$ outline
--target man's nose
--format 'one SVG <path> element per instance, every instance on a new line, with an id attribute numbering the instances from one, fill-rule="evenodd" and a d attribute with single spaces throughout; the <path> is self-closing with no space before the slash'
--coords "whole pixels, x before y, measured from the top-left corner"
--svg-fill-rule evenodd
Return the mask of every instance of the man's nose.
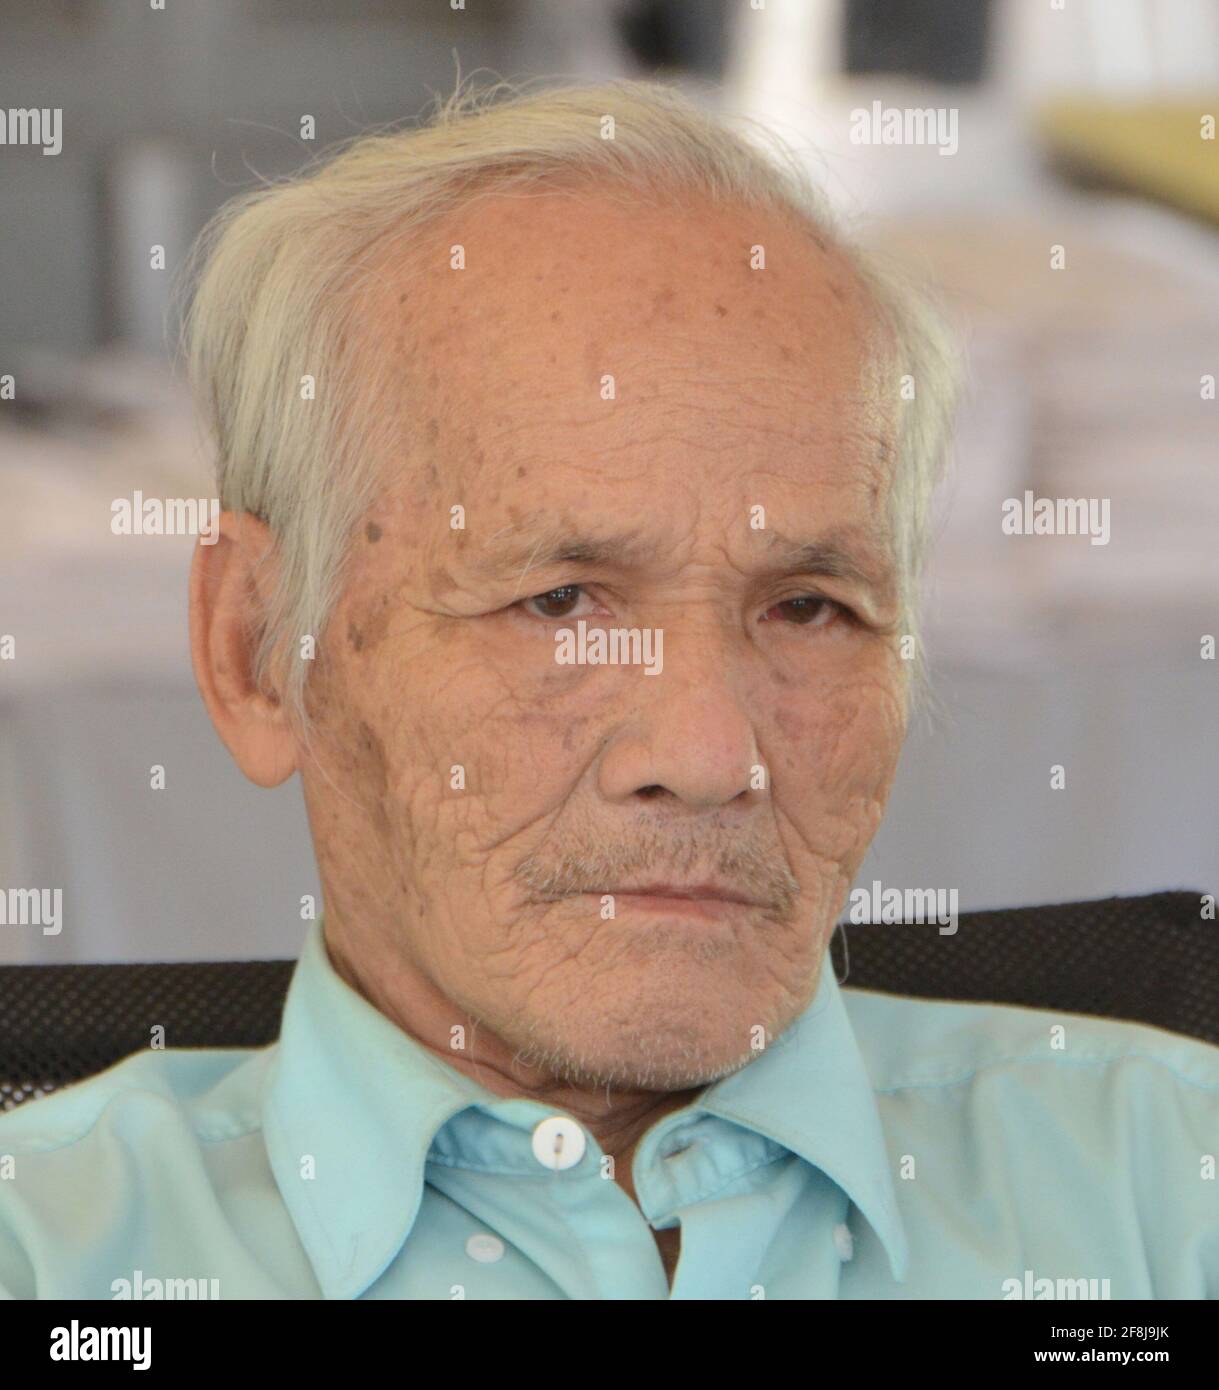
<path id="1" fill-rule="evenodd" d="M 656 676 L 632 682 L 632 698 L 639 701 L 601 757 L 599 784 L 602 795 L 611 801 L 660 800 L 666 794 L 694 810 L 721 807 L 740 799 L 742 804 L 766 793 L 756 787 L 755 769 L 760 762 L 751 713 L 743 689 L 741 655 L 724 635 L 692 631 L 682 634 L 666 626 L 664 669 Z"/>

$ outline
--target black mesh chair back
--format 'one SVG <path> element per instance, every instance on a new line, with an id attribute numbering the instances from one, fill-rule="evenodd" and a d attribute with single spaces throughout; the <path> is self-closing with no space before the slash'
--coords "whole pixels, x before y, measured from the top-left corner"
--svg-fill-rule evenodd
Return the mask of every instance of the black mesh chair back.
<path id="1" fill-rule="evenodd" d="M 954 935 L 942 935 L 936 925 L 847 925 L 836 931 L 830 948 L 833 966 L 844 986 L 924 998 L 1012 1004 L 1140 1022 L 1219 1045 L 1219 927 L 1203 917 L 1201 892 L 1168 892 L 1145 896 L 962 914 Z M 182 963 L 0 966 L 0 1108 L 6 1109 L 96 1073 L 150 1045 L 152 1026 L 163 1025 L 165 1047 L 254 1048 L 274 1043 L 295 961 L 283 960 Z"/>

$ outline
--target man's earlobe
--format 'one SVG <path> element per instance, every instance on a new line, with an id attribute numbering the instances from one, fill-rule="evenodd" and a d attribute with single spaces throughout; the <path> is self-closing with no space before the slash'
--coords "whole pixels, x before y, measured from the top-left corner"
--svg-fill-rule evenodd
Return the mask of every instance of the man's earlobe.
<path id="1" fill-rule="evenodd" d="M 275 541 L 266 523 L 247 513 L 224 512 L 219 519 L 219 534 L 212 544 L 197 543 L 190 576 L 190 638 L 192 666 L 207 711 L 218 734 L 245 775 L 258 786 L 273 787 L 283 782 L 297 767 L 296 739 L 282 695 L 259 689 L 254 677 L 256 644 L 275 567 Z"/>

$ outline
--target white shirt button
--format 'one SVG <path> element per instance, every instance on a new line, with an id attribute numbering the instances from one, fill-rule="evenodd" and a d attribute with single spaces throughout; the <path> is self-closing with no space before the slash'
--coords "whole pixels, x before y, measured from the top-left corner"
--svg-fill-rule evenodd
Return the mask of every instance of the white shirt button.
<path id="1" fill-rule="evenodd" d="M 834 1244 L 842 1261 L 850 1261 L 853 1257 L 853 1237 L 846 1223 L 836 1225 L 833 1231 Z"/>
<path id="2" fill-rule="evenodd" d="M 504 1243 L 496 1236 L 490 1233 L 478 1233 L 470 1236 L 466 1243 L 466 1252 L 469 1257 L 480 1263 L 493 1263 L 502 1258 L 505 1251 Z"/>
<path id="3" fill-rule="evenodd" d="M 567 1169 L 579 1163 L 585 1152 L 587 1143 L 584 1131 L 576 1122 L 565 1116 L 552 1116 L 540 1122 L 533 1131 L 532 1148 L 535 1156 L 541 1165 L 554 1170 Z"/>

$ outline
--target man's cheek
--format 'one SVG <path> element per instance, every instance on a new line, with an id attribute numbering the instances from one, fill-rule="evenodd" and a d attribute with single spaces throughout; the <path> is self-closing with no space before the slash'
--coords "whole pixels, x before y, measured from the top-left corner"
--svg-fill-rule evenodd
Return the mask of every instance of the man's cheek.
<path id="1" fill-rule="evenodd" d="M 770 696 L 769 726 L 777 736 L 771 744 L 786 765 L 804 767 L 823 786 L 883 775 L 883 769 L 895 760 L 904 736 L 904 705 L 895 681 L 868 677 L 846 680 L 825 677 L 810 680 L 795 697 L 788 690 L 779 701 Z"/>
<path id="2" fill-rule="evenodd" d="M 584 667 L 538 678 L 535 673 L 513 683 L 511 695 L 497 700 L 484 718 L 469 746 L 476 749 L 483 771 L 480 788 L 492 803 L 503 802 L 510 816 L 514 807 L 527 814 L 516 818 L 527 820 L 530 812 L 549 805 L 558 808 L 596 760 L 608 734 L 621 723 L 631 699 L 630 688 L 619 669 Z"/>
<path id="3" fill-rule="evenodd" d="M 839 698 L 823 704 L 811 700 L 802 710 L 788 710 L 785 720 L 776 720 L 776 727 L 790 730 L 796 739 L 786 744 L 785 766 L 776 776 L 772 787 L 778 816 L 796 828 L 798 842 L 835 863 L 846 866 L 860 861 L 881 820 L 902 744 L 901 722 L 894 719 L 895 702 L 884 692 L 861 690 L 856 703 Z"/>
<path id="4" fill-rule="evenodd" d="M 836 691 L 823 705 L 816 737 L 825 754 L 826 783 L 856 793 L 885 784 L 895 766 L 904 734 L 904 713 L 899 691 L 890 681 L 862 681 Z"/>

